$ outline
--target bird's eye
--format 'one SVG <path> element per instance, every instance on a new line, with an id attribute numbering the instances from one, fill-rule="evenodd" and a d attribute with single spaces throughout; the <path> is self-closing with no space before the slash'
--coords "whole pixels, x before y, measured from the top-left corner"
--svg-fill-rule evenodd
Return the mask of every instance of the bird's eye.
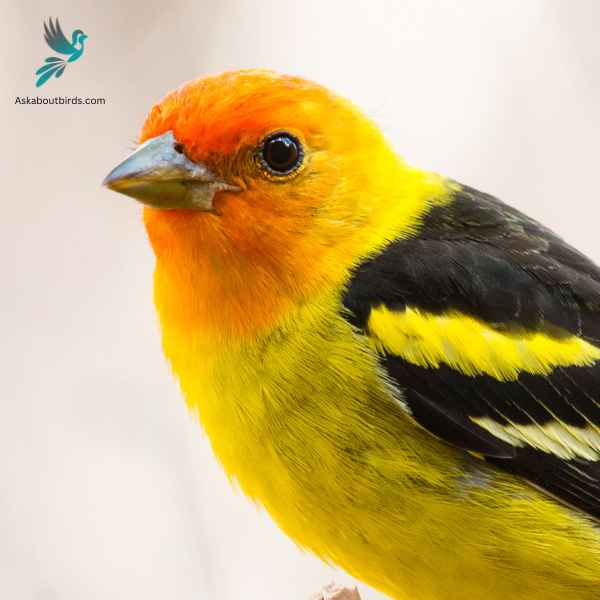
<path id="1" fill-rule="evenodd" d="M 304 154 L 302 147 L 297 138 L 286 132 L 277 132 L 270 135 L 263 141 L 260 154 L 261 162 L 268 172 L 274 175 L 287 175 L 299 168 L 302 163 Z"/>

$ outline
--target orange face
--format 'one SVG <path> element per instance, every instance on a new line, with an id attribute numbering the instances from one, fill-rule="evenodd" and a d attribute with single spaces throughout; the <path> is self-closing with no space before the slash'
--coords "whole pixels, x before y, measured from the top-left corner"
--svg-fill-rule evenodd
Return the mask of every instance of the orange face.
<path id="1" fill-rule="evenodd" d="M 109 187 L 137 198 L 141 188 L 152 208 L 145 208 L 145 223 L 157 258 L 156 299 L 162 318 L 182 327 L 201 326 L 204 330 L 241 336 L 268 330 L 276 321 L 322 289 L 330 289 L 341 283 L 358 255 L 368 246 L 365 236 L 384 215 L 393 179 L 403 170 L 375 126 L 346 101 L 315 84 L 301 79 L 262 71 L 238 71 L 186 83 L 152 108 L 142 130 L 137 158 L 126 160 L 104 180 Z M 199 202 L 190 203 L 188 193 Z"/>
<path id="2" fill-rule="evenodd" d="M 275 234 L 280 236 L 281 248 L 293 245 L 294 234 L 304 236 L 310 228 L 318 225 L 319 215 L 331 209 L 334 214 L 322 216 L 359 217 L 348 194 L 334 206 L 327 205 L 347 187 L 363 187 L 361 180 L 368 176 L 368 149 L 373 150 L 374 140 L 381 145 L 381 136 L 352 106 L 321 87 L 301 79 L 257 71 L 244 71 L 225 74 L 188 83 L 170 94 L 153 108 L 142 129 L 141 143 L 170 130 L 186 156 L 194 162 L 205 165 L 220 179 L 241 188 L 241 192 L 216 194 L 214 199 L 215 213 L 210 215 L 186 211 L 185 215 L 164 212 L 149 218 L 183 218 L 199 222 L 200 227 L 216 227 L 241 243 L 257 237 L 265 241 Z M 271 170 L 265 160 L 265 140 L 278 133 L 295 142 L 300 156 L 291 169 Z"/>

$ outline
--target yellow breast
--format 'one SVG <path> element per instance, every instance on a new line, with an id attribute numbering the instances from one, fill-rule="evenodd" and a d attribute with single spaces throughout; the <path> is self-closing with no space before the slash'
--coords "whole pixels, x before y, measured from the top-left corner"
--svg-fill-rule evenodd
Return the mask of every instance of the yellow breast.
<path id="1" fill-rule="evenodd" d="M 215 346 L 215 341 L 198 331 L 189 331 L 163 319 L 163 344 L 191 409 L 196 412 L 224 469 L 249 497 L 263 505 L 283 530 L 299 544 L 395 598 L 455 600 L 467 598 L 562 600 L 565 584 L 581 586 L 580 600 L 591 600 L 594 563 L 590 563 L 589 547 L 600 545 L 586 524 L 568 510 L 517 480 L 496 472 L 475 458 L 442 443 L 415 425 L 403 406 L 400 393 L 387 384 L 369 345 L 338 314 L 335 296 L 330 295 L 302 308 L 278 329 L 250 343 Z M 565 557 L 578 566 L 578 573 L 564 573 Z M 550 541 L 562 550 L 556 553 L 538 551 Z"/>

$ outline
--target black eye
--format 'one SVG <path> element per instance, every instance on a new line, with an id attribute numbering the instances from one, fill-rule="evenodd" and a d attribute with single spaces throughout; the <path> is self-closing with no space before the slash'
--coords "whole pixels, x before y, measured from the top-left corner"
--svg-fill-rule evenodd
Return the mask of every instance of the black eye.
<path id="1" fill-rule="evenodd" d="M 301 144 L 295 137 L 288 133 L 284 132 L 277 132 L 267 137 L 262 144 L 261 155 L 261 160 L 263 164 L 269 172 L 275 175 L 285 175 L 289 174 L 295 170 L 301 165 L 303 158 L 303 152 Z"/>

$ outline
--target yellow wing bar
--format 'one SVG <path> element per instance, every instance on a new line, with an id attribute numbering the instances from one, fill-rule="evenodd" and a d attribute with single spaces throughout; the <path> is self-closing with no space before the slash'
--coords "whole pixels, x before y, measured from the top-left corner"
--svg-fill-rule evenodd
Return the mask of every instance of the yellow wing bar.
<path id="1" fill-rule="evenodd" d="M 368 325 L 372 343 L 377 350 L 396 355 L 417 366 L 435 368 L 443 364 L 470 376 L 486 374 L 500 381 L 516 380 L 521 372 L 537 375 L 548 375 L 555 367 L 588 366 L 600 359 L 600 349 L 577 336 L 568 334 L 557 338 L 542 332 L 513 332 L 496 328 L 484 322 L 456 311 L 439 314 L 432 314 L 410 306 L 401 311 L 390 310 L 383 304 L 371 310 Z"/>

